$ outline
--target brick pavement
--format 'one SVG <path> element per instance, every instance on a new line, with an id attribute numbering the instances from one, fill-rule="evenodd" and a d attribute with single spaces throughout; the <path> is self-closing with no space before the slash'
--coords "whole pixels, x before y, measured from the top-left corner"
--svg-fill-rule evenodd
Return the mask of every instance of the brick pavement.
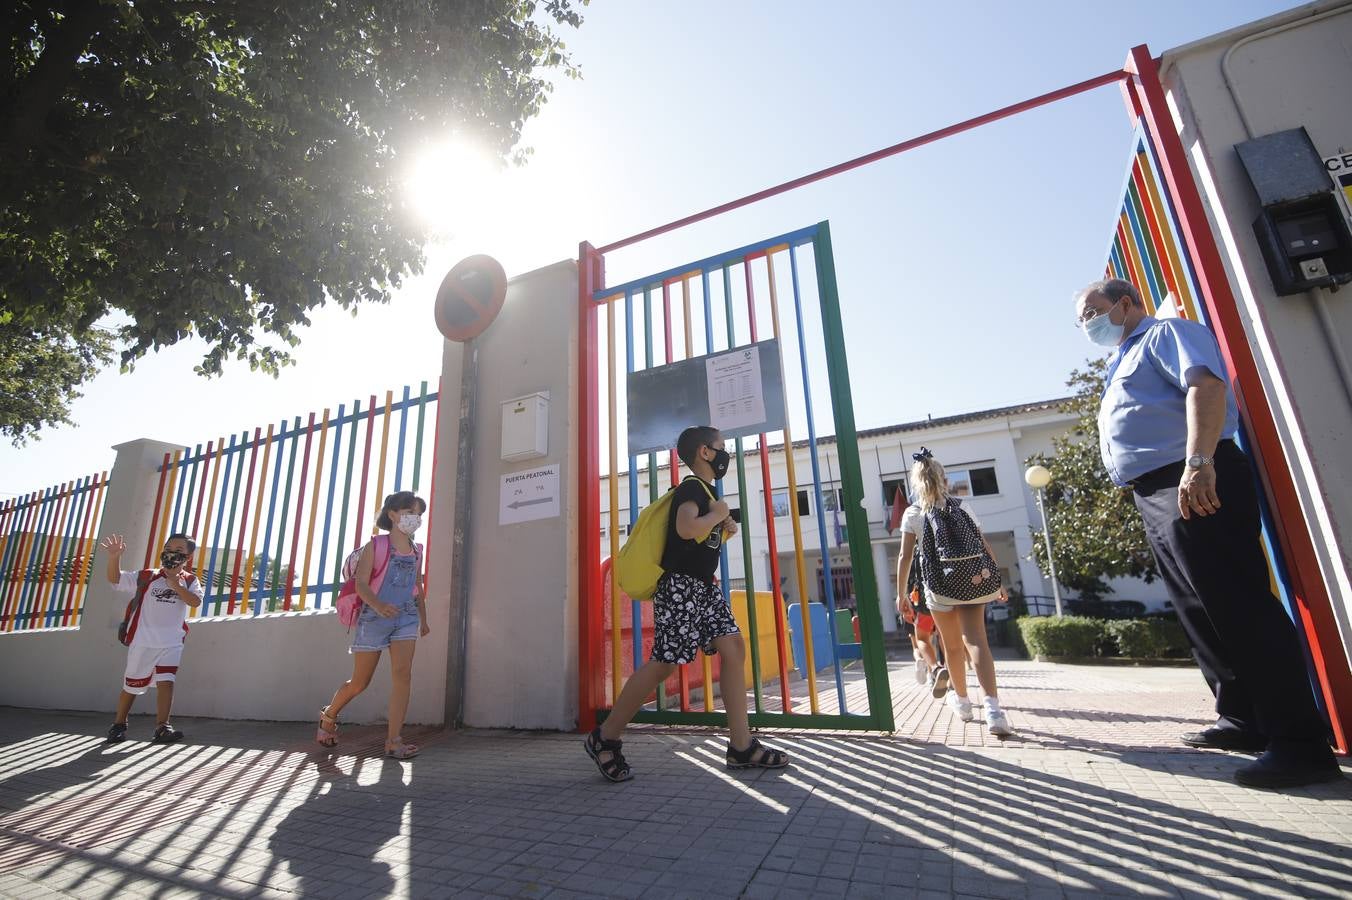
<path id="1" fill-rule="evenodd" d="M 441 897 L 445 896 L 802 897 L 1352 896 L 1352 780 L 1282 794 L 1241 789 L 1229 776 L 1247 757 L 1175 748 L 1171 736 L 1206 717 L 1207 698 L 1194 669 L 1110 669 L 1002 662 L 1003 695 L 1021 737 L 988 745 L 977 725 L 954 726 L 947 711 L 896 675 L 900 730 L 895 736 L 786 733 L 766 737 L 794 754 L 795 766 L 783 772 L 728 772 L 722 768 L 722 741 L 714 734 L 635 728 L 625 745 L 638 779 L 622 786 L 603 783 L 573 735 L 487 731 L 423 731 L 424 754 L 406 764 L 378 758 L 382 728 L 345 728 L 339 753 L 329 754 L 309 745 L 310 725 L 183 720 L 191 741 L 170 748 L 145 744 L 151 722 L 133 718 L 133 740 L 111 748 L 100 743 L 106 716 L 0 709 L 0 897 Z"/>

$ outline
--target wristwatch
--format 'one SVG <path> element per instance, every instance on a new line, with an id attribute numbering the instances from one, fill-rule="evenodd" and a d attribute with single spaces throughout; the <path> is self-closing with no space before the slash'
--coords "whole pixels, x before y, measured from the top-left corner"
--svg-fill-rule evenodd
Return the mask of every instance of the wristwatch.
<path id="1" fill-rule="evenodd" d="M 1197 454 L 1187 457 L 1186 463 L 1187 467 L 1196 469 L 1205 466 L 1214 464 L 1214 457 Z"/>

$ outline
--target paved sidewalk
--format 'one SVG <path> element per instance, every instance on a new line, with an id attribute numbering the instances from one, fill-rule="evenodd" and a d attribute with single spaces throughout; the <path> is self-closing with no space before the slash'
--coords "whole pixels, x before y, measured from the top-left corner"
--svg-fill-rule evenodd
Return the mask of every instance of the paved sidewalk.
<path id="1" fill-rule="evenodd" d="M 987 746 L 977 725 L 959 726 L 958 741 L 917 686 L 897 701 L 915 706 L 911 732 L 891 736 L 794 733 L 766 736 L 795 757 L 786 772 L 727 772 L 722 765 L 723 742 L 714 734 L 635 729 L 625 743 L 637 780 L 619 786 L 603 782 L 573 735 L 478 731 L 405 733 L 425 746 L 422 756 L 405 764 L 378 758 L 383 728 L 345 728 L 339 752 L 331 755 L 308 743 L 314 726 L 182 720 L 189 742 L 165 748 L 148 744 L 150 720 L 134 717 L 130 742 L 108 748 L 100 742 L 107 716 L 0 709 L 0 896 L 441 897 L 445 896 L 806 897 L 1352 896 L 1352 780 L 1282 794 L 1241 789 L 1229 777 L 1249 757 L 1175 749 L 1156 739 L 1190 726 L 1207 699 L 1195 670 L 1091 668 L 1001 663 L 1014 724 L 1038 734 Z M 1131 706 L 1119 721 L 1106 711 Z"/>

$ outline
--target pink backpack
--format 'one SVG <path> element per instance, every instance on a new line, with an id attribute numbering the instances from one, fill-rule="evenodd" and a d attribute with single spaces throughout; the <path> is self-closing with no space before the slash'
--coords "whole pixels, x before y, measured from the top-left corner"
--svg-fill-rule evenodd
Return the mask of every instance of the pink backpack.
<path id="1" fill-rule="evenodd" d="M 356 624 L 364 603 L 356 590 L 356 570 L 363 547 L 359 547 L 347 556 L 341 571 L 344 580 L 337 595 L 336 606 L 340 623 L 349 629 Z M 378 594 L 383 581 L 392 551 L 389 536 L 381 533 L 371 540 L 375 557 L 370 578 L 370 589 Z M 414 547 L 418 570 L 421 571 L 423 546 L 415 543 Z"/>

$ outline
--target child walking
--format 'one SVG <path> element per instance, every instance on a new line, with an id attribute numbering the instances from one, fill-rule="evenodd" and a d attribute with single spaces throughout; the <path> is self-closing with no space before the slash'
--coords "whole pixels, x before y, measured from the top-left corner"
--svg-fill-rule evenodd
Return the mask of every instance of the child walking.
<path id="1" fill-rule="evenodd" d="M 1000 582 L 993 552 L 981 531 L 979 520 L 950 493 L 945 471 L 927 448 L 912 455 L 914 462 L 909 476 L 917 502 L 906 509 L 902 518 L 902 551 L 898 560 L 898 584 L 909 569 L 919 544 L 921 590 L 941 636 L 947 664 L 937 669 L 931 686 L 936 699 L 947 695 L 946 702 L 964 723 L 976 718 L 967 691 L 966 657 L 971 659 L 984 695 L 985 720 L 989 733 L 1001 737 L 1013 734 L 1007 717 L 1000 706 L 995 671 L 985 628 L 985 607 L 992 601 L 1006 602 L 1008 597 Z"/>
<path id="2" fill-rule="evenodd" d="M 355 574 L 356 590 L 363 603 L 350 652 L 353 656 L 353 676 L 338 688 L 328 705 L 320 710 L 316 741 L 329 748 L 338 745 L 338 716 L 343 708 L 367 688 L 384 649 L 389 651 L 392 678 L 385 755 L 400 760 L 415 757 L 420 748 L 403 740 L 401 732 L 410 696 L 412 663 L 418 637 L 429 634 L 421 569 L 422 548 L 411 539 L 421 526 L 427 503 L 411 492 L 403 491 L 385 497 L 376 525 L 389 533 L 376 536 L 362 548 Z"/>
<path id="3" fill-rule="evenodd" d="M 898 611 L 907 627 L 912 643 L 916 664 L 916 679 L 918 684 L 925 685 L 937 699 L 945 696 L 949 687 L 949 679 L 936 646 L 938 636 L 935 631 L 935 621 L 929 610 L 918 582 L 913 580 L 909 584 L 907 594 L 898 593 L 897 602 Z"/>
<path id="4" fill-rule="evenodd" d="M 738 531 L 726 502 L 713 497 L 713 483 L 725 475 L 730 461 L 720 431 L 706 425 L 685 429 L 676 443 L 678 456 L 695 476 L 680 483 L 672 499 L 661 577 L 652 599 L 655 637 L 650 659 L 628 679 L 605 721 L 587 736 L 584 747 L 604 777 L 615 783 L 632 779 L 632 772 L 621 752 L 623 731 L 649 695 L 682 664 L 695 661 L 698 651 L 721 654 L 721 691 L 730 731 L 725 760 L 728 768 L 782 768 L 789 764 L 787 753 L 765 747 L 749 733 L 744 668 L 745 644 L 728 602 L 714 580 L 723 541 Z"/>
<path id="5" fill-rule="evenodd" d="M 99 543 L 106 554 L 106 576 L 116 593 L 132 598 L 118 638 L 129 647 L 123 685 L 117 704 L 114 722 L 107 732 L 107 743 L 117 743 L 126 740 L 128 716 L 134 701 L 154 683 L 157 696 L 157 723 L 151 740 L 155 743 L 172 743 L 183 739 L 183 734 L 170 723 L 175 681 L 188 628 L 186 622 L 188 610 L 200 606 L 204 589 L 188 566 L 197 544 L 187 534 L 175 533 L 166 540 L 158 569 L 124 571 L 119 568 L 126 545 L 122 535 L 113 533 Z"/>

